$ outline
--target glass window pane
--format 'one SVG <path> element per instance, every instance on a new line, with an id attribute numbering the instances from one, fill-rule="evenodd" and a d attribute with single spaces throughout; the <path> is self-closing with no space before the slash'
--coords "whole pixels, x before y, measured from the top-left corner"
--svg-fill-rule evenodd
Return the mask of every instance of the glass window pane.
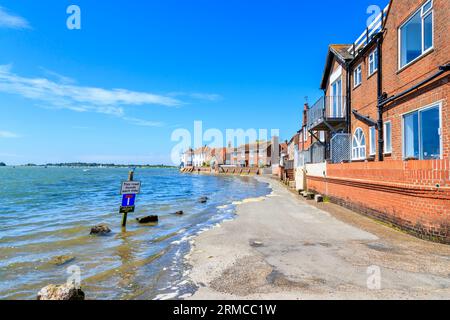
<path id="1" fill-rule="evenodd" d="M 431 12 L 424 20 L 424 50 L 427 50 L 433 46 L 433 15 Z"/>
<path id="2" fill-rule="evenodd" d="M 390 153 L 392 152 L 392 148 L 391 123 L 389 122 L 385 124 L 385 151 L 386 153 Z"/>
<path id="3" fill-rule="evenodd" d="M 420 9 L 408 23 L 401 28 L 401 66 L 404 66 L 418 57 L 422 54 L 422 21 Z"/>
<path id="4" fill-rule="evenodd" d="M 371 127 L 370 130 L 370 154 L 372 155 L 376 153 L 376 131 L 374 127 Z"/>
<path id="5" fill-rule="evenodd" d="M 404 117 L 404 142 L 405 158 L 415 158 L 419 159 L 419 143 L 418 120 L 418 112 L 411 114 Z"/>
<path id="6" fill-rule="evenodd" d="M 437 106 L 436 108 L 428 109 L 420 113 L 421 119 L 421 131 L 421 159 L 440 159 L 440 141 L 439 130 L 440 124 L 439 113 L 439 109 Z"/>
<path id="7" fill-rule="evenodd" d="M 374 71 L 378 69 L 378 62 L 377 55 L 378 57 L 378 52 L 379 51 L 375 50 L 374 55 Z"/>
<path id="8" fill-rule="evenodd" d="M 426 13 L 432 6 L 432 1 L 430 1 L 426 3 L 423 7 L 423 13 Z"/>

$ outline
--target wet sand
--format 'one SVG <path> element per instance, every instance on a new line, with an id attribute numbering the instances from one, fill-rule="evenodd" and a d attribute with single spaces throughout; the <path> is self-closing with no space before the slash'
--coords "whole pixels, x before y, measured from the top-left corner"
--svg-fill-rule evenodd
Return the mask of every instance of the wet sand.
<path id="1" fill-rule="evenodd" d="M 198 236 L 187 259 L 192 266 L 190 278 L 200 289 L 189 299 L 227 300 L 233 299 L 450 299 L 450 246 L 427 242 L 402 233 L 348 210 L 332 204 L 317 204 L 303 200 L 280 183 L 268 177 L 258 177 L 261 181 L 270 183 L 273 190 L 271 195 L 239 204 L 237 208 L 237 218 Z"/>

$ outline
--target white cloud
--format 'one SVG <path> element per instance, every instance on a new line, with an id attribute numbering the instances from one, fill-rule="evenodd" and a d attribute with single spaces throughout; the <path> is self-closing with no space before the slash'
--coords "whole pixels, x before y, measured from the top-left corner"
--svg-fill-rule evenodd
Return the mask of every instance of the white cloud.
<path id="1" fill-rule="evenodd" d="M 189 98 L 213 101 L 221 99 L 221 96 L 214 94 L 190 93 L 175 93 L 164 95 L 120 89 L 107 89 L 96 87 L 92 87 L 77 85 L 75 80 L 55 72 L 42 67 L 40 68 L 47 77 L 40 77 L 34 78 L 21 76 L 12 72 L 12 65 L 0 65 L 0 92 L 18 95 L 28 99 L 35 100 L 38 106 L 45 108 L 58 109 L 66 109 L 78 112 L 94 112 L 114 116 L 122 119 L 134 125 L 149 127 L 161 127 L 165 124 L 161 122 L 146 120 L 127 116 L 125 106 L 139 106 L 156 105 L 168 107 L 177 107 L 187 104 L 175 97 L 182 96 Z"/>
<path id="2" fill-rule="evenodd" d="M 6 131 L 0 131 L 0 138 L 18 138 L 21 137 L 17 134 L 12 132 Z"/>
<path id="3" fill-rule="evenodd" d="M 60 74 L 51 70 L 47 69 L 43 67 L 40 67 L 44 74 L 55 79 L 60 83 L 65 84 L 75 84 L 76 82 L 77 81 L 71 78 Z"/>
<path id="4" fill-rule="evenodd" d="M 66 83 L 68 78 L 62 83 L 44 78 L 29 78 L 20 76 L 13 73 L 11 65 L 0 65 L 0 92 L 19 95 L 26 98 L 38 101 L 40 106 L 45 108 L 60 109 L 66 109 L 78 112 L 92 112 L 116 116 L 136 125 L 149 127 L 162 126 L 162 123 L 125 116 L 124 106 L 158 105 L 170 107 L 175 107 L 183 105 L 181 101 L 172 97 L 143 92 L 139 92 L 122 89 L 112 89 L 110 90 L 101 88 L 81 86 Z M 61 75 L 51 72 L 55 76 L 61 80 Z"/>
<path id="5" fill-rule="evenodd" d="M 28 21 L 24 18 L 20 16 L 13 14 L 9 12 L 4 8 L 0 6 L 0 28 L 21 29 L 30 29 L 31 27 Z"/>
<path id="6" fill-rule="evenodd" d="M 176 97 L 187 97 L 193 99 L 200 100 L 204 100 L 213 102 L 218 101 L 222 99 L 222 96 L 218 94 L 202 93 L 196 93 L 178 92 L 173 92 L 169 94 L 169 96 Z"/>
<path id="7" fill-rule="evenodd" d="M 182 102 L 173 98 L 150 93 L 132 91 L 124 89 L 113 89 L 109 90 L 101 88 L 72 85 L 57 82 L 44 78 L 28 78 L 19 76 L 11 72 L 11 65 L 0 66 L 0 91 L 8 93 L 17 94 L 27 98 L 48 102 L 56 106 L 61 105 L 64 107 L 74 106 L 74 108 L 81 108 L 79 111 L 98 108 L 99 112 L 103 113 L 103 110 L 120 105 L 142 105 L 151 104 L 167 106 L 180 106 Z"/>

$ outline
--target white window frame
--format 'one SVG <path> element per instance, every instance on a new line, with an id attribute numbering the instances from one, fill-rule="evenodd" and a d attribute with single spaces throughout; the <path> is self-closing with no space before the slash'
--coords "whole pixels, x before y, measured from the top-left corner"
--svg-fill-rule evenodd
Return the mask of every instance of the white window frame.
<path id="1" fill-rule="evenodd" d="M 443 137 L 442 130 L 443 126 L 442 107 L 443 103 L 442 101 L 438 101 L 436 102 L 423 107 L 418 108 L 414 110 L 401 114 L 402 124 L 402 132 L 401 130 L 402 138 L 402 155 L 403 159 L 406 159 L 405 144 L 405 138 L 404 129 L 405 131 L 404 117 L 413 113 L 418 112 L 422 112 L 432 108 L 438 107 L 439 109 L 440 126 L 439 130 L 440 144 L 440 158 L 442 161 L 443 157 Z M 419 122 L 419 126 L 420 128 L 420 124 Z M 420 141 L 419 144 L 420 146 Z"/>
<path id="2" fill-rule="evenodd" d="M 370 156 L 375 156 L 376 154 L 376 127 L 374 126 L 370 127 L 369 128 L 369 139 L 370 143 L 369 148 L 369 152 Z M 373 138 L 375 139 L 374 143 L 372 143 Z"/>
<path id="3" fill-rule="evenodd" d="M 392 121 L 387 121 L 383 123 L 384 141 L 384 154 L 392 154 Z M 387 126 L 388 123 L 390 126 L 390 149 L 388 150 L 387 146 L 387 142 L 388 142 L 386 138 Z"/>
<path id="4" fill-rule="evenodd" d="M 352 137 L 351 145 L 352 149 L 352 160 L 356 161 L 365 160 L 368 158 L 366 157 L 367 151 L 367 139 L 363 130 L 361 129 L 363 128 L 358 127 L 355 131 Z M 362 135 L 363 138 L 364 136 L 365 144 L 363 147 L 361 144 L 359 146 L 355 147 L 353 145 L 354 140 L 358 131 L 361 131 Z M 358 149 L 358 154 L 359 154 L 360 149 L 364 148 L 364 153 L 362 156 L 354 157 L 354 150 L 357 149 Z"/>
<path id="5" fill-rule="evenodd" d="M 378 56 L 378 48 L 375 48 L 370 54 L 368 60 L 368 77 L 372 76 L 374 74 L 378 71 L 378 66 L 377 62 Z M 372 68 L 372 64 L 373 66 L 373 70 L 371 70 Z M 376 68 L 375 66 L 376 64 Z"/>
<path id="6" fill-rule="evenodd" d="M 330 108 L 329 112 L 331 117 L 333 117 L 340 118 L 344 116 L 345 110 L 343 98 L 343 83 L 342 76 L 337 78 L 330 84 L 330 94 L 331 92 L 330 101 Z M 340 110 L 337 110 L 338 114 L 335 114 L 334 106 L 335 100 L 338 105 L 339 107 L 340 105 Z M 337 85 L 338 81 L 340 83 L 339 90 L 341 92 L 335 92 L 334 87 L 335 89 L 335 84 Z"/>
<path id="7" fill-rule="evenodd" d="M 435 23 L 434 18 L 435 20 L 434 9 L 434 1 L 430 0 L 423 4 L 418 10 L 414 11 L 411 15 L 398 29 L 398 66 L 399 70 L 404 69 L 415 62 L 434 49 L 434 40 L 435 35 L 434 28 Z M 416 58 L 402 66 L 402 40 L 401 36 L 402 32 L 402 28 L 408 24 L 411 20 L 420 10 L 421 12 L 421 33 L 422 33 L 421 37 L 422 43 L 421 48 L 423 53 Z M 424 20 L 431 14 L 432 16 L 432 43 L 431 47 L 425 50 L 424 48 L 425 44 L 425 37 L 424 26 L 425 28 Z M 423 12 L 425 6 L 431 2 L 431 7 L 427 11 Z"/>
<path id="8" fill-rule="evenodd" d="M 360 64 L 354 71 L 353 78 L 354 76 L 354 88 L 355 88 L 359 87 L 362 83 L 362 64 Z"/>

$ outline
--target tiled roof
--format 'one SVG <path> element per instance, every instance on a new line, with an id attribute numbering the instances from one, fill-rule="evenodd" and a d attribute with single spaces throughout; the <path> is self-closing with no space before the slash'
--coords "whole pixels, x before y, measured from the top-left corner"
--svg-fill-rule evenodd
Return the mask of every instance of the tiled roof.
<path id="1" fill-rule="evenodd" d="M 349 52 L 349 50 L 352 46 L 353 45 L 343 44 L 332 44 L 331 46 L 330 44 L 330 49 L 334 54 L 338 56 L 343 60 L 349 60 L 353 59 L 353 55 Z"/>

